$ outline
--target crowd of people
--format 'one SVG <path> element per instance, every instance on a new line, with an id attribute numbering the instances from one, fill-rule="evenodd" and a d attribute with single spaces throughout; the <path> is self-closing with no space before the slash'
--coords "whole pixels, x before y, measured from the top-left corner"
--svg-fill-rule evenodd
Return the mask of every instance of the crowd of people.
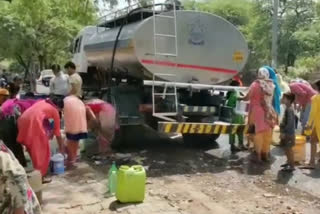
<path id="1" fill-rule="evenodd" d="M 282 165 L 283 171 L 290 172 L 295 171 L 293 149 L 295 145 L 296 129 L 299 121 L 302 128 L 302 132 L 297 134 L 309 136 L 311 145 L 311 153 L 309 162 L 300 168 L 315 169 L 318 138 L 320 135 L 320 122 L 317 118 L 317 112 L 320 111 L 320 81 L 316 81 L 311 84 L 305 80 L 299 79 L 292 80 L 289 84 L 284 81 L 281 75 L 276 73 L 274 69 L 268 66 L 264 66 L 258 70 L 256 80 L 250 85 L 248 93 L 242 97 L 237 91 L 227 93 L 227 105 L 235 109 L 237 100 L 249 101 L 249 108 L 247 120 L 248 130 L 248 148 L 253 142 L 253 153 L 255 156 L 253 160 L 259 163 L 270 161 L 270 148 L 272 141 L 273 131 L 276 126 L 280 126 L 280 144 L 283 148 L 287 157 L 287 163 Z M 243 142 L 243 135 L 238 132 L 239 147 L 235 147 L 235 134 L 231 134 L 229 138 L 232 153 L 245 149 Z M 234 113 L 232 123 L 245 124 L 245 118 L 241 115 Z M 233 79 L 230 86 L 240 86 L 241 84 L 237 79 Z"/>
<path id="2" fill-rule="evenodd" d="M 5 87 L 0 89 L 0 120 L 7 128 L 9 123 L 13 124 L 12 129 L 16 130 L 16 139 L 10 141 L 6 136 L 2 136 L 2 140 L 0 144 L 0 213 L 5 214 L 18 214 L 23 213 L 32 214 L 41 212 L 39 206 L 38 202 L 28 184 L 26 173 L 23 167 L 27 167 L 27 163 L 24 153 L 24 148 L 28 153 L 32 162 L 33 168 L 41 173 L 43 183 L 50 182 L 50 178 L 46 176 L 48 172 L 52 152 L 50 146 L 50 140 L 55 136 L 58 146 L 59 153 L 65 155 L 66 159 L 65 164 L 68 169 L 72 169 L 76 167 L 77 157 L 79 146 L 79 140 L 87 138 L 88 130 L 92 130 L 96 134 L 99 145 L 99 152 L 104 154 L 111 152 L 111 143 L 117 126 L 115 110 L 111 104 L 99 99 L 84 100 L 82 96 L 82 80 L 80 75 L 76 71 L 76 65 L 72 62 L 67 62 L 64 67 L 67 75 L 62 72 L 59 65 L 52 65 L 52 69 L 55 75 L 50 82 L 50 94 L 49 98 L 43 99 L 36 99 L 36 97 L 30 97 L 27 99 L 18 99 L 17 95 L 20 89 L 18 84 L 12 84 L 9 88 Z M 2 135 L 12 135 L 11 131 Z M 61 133 L 64 128 L 65 137 Z M 18 185 L 11 189 L 14 184 Z"/>
<path id="3" fill-rule="evenodd" d="M 17 77 L 12 83 L 0 89 L 0 122 L 11 124 L 16 133 L 14 141 L 4 140 L 9 138 L 4 137 L 0 143 L 0 213 L 9 214 L 32 213 L 41 213 L 39 204 L 28 184 L 26 173 L 23 167 L 28 166 L 24 154 L 24 147 L 29 154 L 32 162 L 33 168 L 41 173 L 44 182 L 50 182 L 50 179 L 46 177 L 52 152 L 50 148 L 50 139 L 55 137 L 58 144 L 59 153 L 64 154 L 67 158 L 65 162 L 66 167 L 71 170 L 76 167 L 77 157 L 79 146 L 79 141 L 88 137 L 88 130 L 94 132 L 97 137 L 100 153 L 107 154 L 111 152 L 111 142 L 117 129 L 116 112 L 112 105 L 100 99 L 85 100 L 82 96 L 82 78 L 76 71 L 75 63 L 69 62 L 64 65 L 65 75 L 59 65 L 53 65 L 52 69 L 55 76 L 50 82 L 50 96 L 46 99 L 37 99 L 33 97 L 26 99 L 18 99 L 17 95 L 20 89 L 21 79 Z M 247 119 L 248 131 L 248 142 L 253 141 L 253 148 L 256 162 L 260 163 L 270 160 L 270 147 L 272 140 L 273 129 L 279 124 L 281 143 L 287 157 L 287 162 L 282 165 L 283 171 L 292 172 L 295 168 L 293 149 L 295 142 L 297 118 L 296 114 L 300 111 L 300 120 L 302 128 L 302 134 L 309 133 L 311 145 L 311 155 L 309 163 L 303 167 L 314 169 L 316 162 L 317 145 L 320 134 L 320 122 L 317 118 L 320 108 L 320 81 L 311 84 L 306 81 L 298 79 L 287 84 L 275 70 L 267 65 L 259 69 L 257 73 L 257 79 L 250 85 L 248 93 L 243 97 L 238 91 L 232 91 L 227 94 L 227 106 L 235 108 L 239 100 L 249 101 L 249 111 Z M 233 152 L 246 148 L 244 144 L 244 135 L 238 132 L 239 148 L 235 144 L 236 135 L 230 134 L 229 140 Z M 232 123 L 245 124 L 245 118 L 239 114 L 233 114 Z M 242 86 L 241 78 L 232 79 L 231 86 Z M 64 128 L 65 136 L 61 133 Z"/>

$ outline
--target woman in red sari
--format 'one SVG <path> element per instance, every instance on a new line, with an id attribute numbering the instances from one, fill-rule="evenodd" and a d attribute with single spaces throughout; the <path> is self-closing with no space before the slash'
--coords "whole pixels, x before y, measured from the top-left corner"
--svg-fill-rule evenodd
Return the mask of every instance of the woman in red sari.
<path id="1" fill-rule="evenodd" d="M 48 125 L 50 120 L 54 121 L 53 133 L 56 137 L 59 147 L 60 152 L 63 152 L 63 140 L 61 136 L 60 129 L 60 120 L 59 113 L 57 108 L 51 101 L 47 100 L 43 100 L 36 103 L 29 108 L 19 117 L 18 122 L 18 134 L 17 141 L 26 147 L 28 152 L 32 158 L 33 167 L 41 172 L 42 176 L 46 175 L 49 165 L 51 155 L 50 146 L 49 140 L 51 136 Z"/>
<path id="2" fill-rule="evenodd" d="M 87 117 L 89 126 L 97 135 L 97 140 L 99 143 L 99 152 L 102 154 L 110 153 L 111 151 L 111 143 L 114 137 L 115 131 L 117 127 L 116 118 L 116 112 L 113 106 L 110 104 L 102 100 L 96 99 L 92 100 L 90 100 L 86 102 L 87 110 Z"/>

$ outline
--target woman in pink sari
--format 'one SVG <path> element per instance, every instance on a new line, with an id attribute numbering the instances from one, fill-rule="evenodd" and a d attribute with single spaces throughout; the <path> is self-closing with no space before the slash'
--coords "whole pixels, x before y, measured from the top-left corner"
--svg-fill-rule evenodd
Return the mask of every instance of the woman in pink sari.
<path id="1" fill-rule="evenodd" d="M 18 122 L 18 134 L 17 141 L 26 147 L 32 159 L 33 167 L 41 172 L 42 176 L 46 175 L 49 165 L 51 153 L 50 149 L 49 138 L 51 137 L 45 124 L 51 119 L 54 121 L 53 133 L 56 137 L 58 142 L 60 152 L 63 152 L 63 140 L 60 133 L 60 122 L 59 113 L 56 106 L 52 102 L 48 100 L 42 100 L 33 105 L 29 108 L 19 117 Z"/>
<path id="2" fill-rule="evenodd" d="M 249 126 L 254 127 L 254 139 L 255 149 L 257 156 L 258 161 L 267 160 L 269 159 L 270 146 L 272 139 L 272 130 L 274 126 L 277 122 L 277 117 L 275 111 L 272 106 L 272 103 L 274 87 L 273 82 L 269 78 L 269 71 L 265 68 L 260 68 L 258 72 L 258 79 L 252 83 L 250 87 L 249 92 L 243 99 L 250 101 L 249 116 Z"/>
<path id="3" fill-rule="evenodd" d="M 89 127 L 97 134 L 97 139 L 99 143 L 99 152 L 102 154 L 110 153 L 111 151 L 111 143 L 114 137 L 115 131 L 117 127 L 116 118 L 116 112 L 113 106 L 110 104 L 102 100 L 96 99 L 85 102 L 88 108 L 87 109 L 87 115 Z"/>
<path id="4" fill-rule="evenodd" d="M 318 94 L 317 93 L 312 87 L 309 83 L 301 82 L 291 82 L 289 86 L 291 91 L 295 96 L 295 103 L 299 105 L 299 109 L 301 110 L 300 117 L 301 124 L 303 129 L 302 132 L 303 134 L 306 125 L 309 118 L 310 113 L 311 109 L 311 99 L 314 95 Z"/>

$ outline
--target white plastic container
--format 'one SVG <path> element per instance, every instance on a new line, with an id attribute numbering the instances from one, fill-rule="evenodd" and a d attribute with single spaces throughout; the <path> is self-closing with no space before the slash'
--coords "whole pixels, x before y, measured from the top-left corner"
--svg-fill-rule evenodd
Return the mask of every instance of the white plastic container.
<path id="1" fill-rule="evenodd" d="M 64 172 L 64 156 L 60 153 L 58 153 L 51 157 L 52 169 L 52 173 L 56 175 L 63 174 Z"/>
<path id="2" fill-rule="evenodd" d="M 237 101 L 237 103 L 235 111 L 237 114 L 244 115 L 248 115 L 249 106 L 249 102 L 245 101 Z"/>

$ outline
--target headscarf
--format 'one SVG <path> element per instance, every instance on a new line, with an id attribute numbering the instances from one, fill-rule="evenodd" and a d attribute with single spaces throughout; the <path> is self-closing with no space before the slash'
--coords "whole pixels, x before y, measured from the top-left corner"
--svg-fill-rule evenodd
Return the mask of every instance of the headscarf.
<path id="1" fill-rule="evenodd" d="M 258 80 L 256 80 L 260 83 L 260 87 L 261 87 L 263 92 L 269 96 L 271 96 L 273 95 L 274 87 L 273 82 L 269 80 L 269 73 L 267 69 L 262 67 L 258 71 Z"/>
<path id="2" fill-rule="evenodd" d="M 269 77 L 273 82 L 275 86 L 273 98 L 273 106 L 275 110 L 278 115 L 280 114 L 280 106 L 281 90 L 278 81 L 277 76 L 274 70 L 274 69 L 269 66 L 264 66 L 269 72 Z"/>

